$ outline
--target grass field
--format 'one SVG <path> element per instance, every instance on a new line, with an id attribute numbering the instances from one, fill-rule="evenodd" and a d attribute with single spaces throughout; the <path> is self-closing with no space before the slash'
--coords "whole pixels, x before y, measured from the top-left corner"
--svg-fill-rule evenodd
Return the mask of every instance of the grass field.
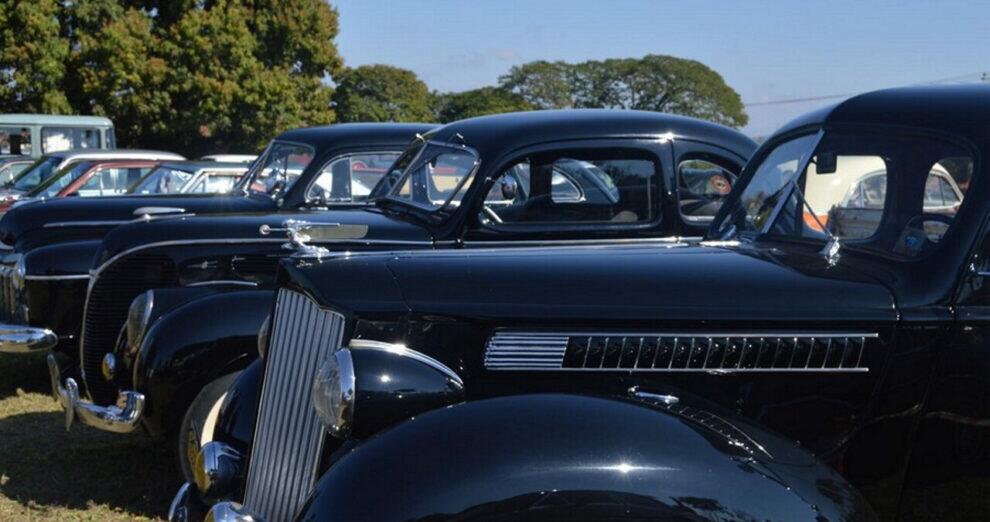
<path id="1" fill-rule="evenodd" d="M 180 475 L 167 452 L 152 445 L 149 439 L 139 434 L 120 436 L 77 425 L 66 433 L 62 411 L 49 395 L 50 386 L 42 357 L 0 354 L 0 521 L 95 520 L 164 520 L 169 502 L 180 484 Z"/>

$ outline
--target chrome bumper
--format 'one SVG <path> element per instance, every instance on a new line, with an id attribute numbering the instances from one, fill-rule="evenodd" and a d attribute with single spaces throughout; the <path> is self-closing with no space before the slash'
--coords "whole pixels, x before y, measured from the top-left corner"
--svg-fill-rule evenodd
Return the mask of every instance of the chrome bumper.
<path id="1" fill-rule="evenodd" d="M 180 488 L 178 492 L 170 504 L 168 515 L 168 522 L 191 522 L 205 520 L 216 522 L 263 522 L 259 517 L 237 503 L 228 501 L 220 502 L 208 508 L 199 501 L 195 486 L 189 483 L 185 483 Z"/>
<path id="2" fill-rule="evenodd" d="M 55 347 L 58 342 L 57 334 L 48 329 L 26 326 L 0 323 L 0 352 L 11 353 L 31 353 L 45 351 Z"/>
<path id="3" fill-rule="evenodd" d="M 129 391 L 119 392 L 117 404 L 112 406 L 99 406 L 80 397 L 78 385 L 74 379 L 66 378 L 64 387 L 60 382 L 61 373 L 54 355 L 49 354 L 47 360 L 51 381 L 53 398 L 65 409 L 65 418 L 66 430 L 70 429 L 76 417 L 82 424 L 115 433 L 128 433 L 133 431 L 138 425 L 144 408 L 145 398 L 143 394 Z"/>

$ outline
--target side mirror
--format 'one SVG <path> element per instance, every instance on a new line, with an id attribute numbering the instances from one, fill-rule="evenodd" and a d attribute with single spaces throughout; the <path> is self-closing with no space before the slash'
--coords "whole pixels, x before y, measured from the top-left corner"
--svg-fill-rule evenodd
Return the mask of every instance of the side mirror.
<path id="1" fill-rule="evenodd" d="M 271 196 L 276 196 L 282 193 L 285 189 L 287 185 L 287 175 L 283 172 L 278 172 L 273 174 L 274 178 L 271 188 L 269 192 Z"/>
<path id="2" fill-rule="evenodd" d="M 515 179 L 511 177 L 503 177 L 499 182 L 500 186 L 500 190 L 503 198 L 507 200 L 514 200 L 518 195 L 518 185 Z"/>
<path id="3" fill-rule="evenodd" d="M 819 152 L 814 159 L 816 174 L 834 174 L 837 170 L 837 154 L 834 152 Z"/>

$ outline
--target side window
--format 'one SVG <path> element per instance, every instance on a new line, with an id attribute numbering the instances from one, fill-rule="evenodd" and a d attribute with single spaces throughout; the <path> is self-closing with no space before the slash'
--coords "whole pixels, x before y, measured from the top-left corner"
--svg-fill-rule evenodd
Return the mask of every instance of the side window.
<path id="1" fill-rule="evenodd" d="M 26 128 L 10 127 L 0 127 L 0 154 L 13 154 L 30 155 L 32 150 L 31 135 L 30 129 Z"/>
<path id="2" fill-rule="evenodd" d="M 90 128 L 64 127 L 44 127 L 42 130 L 42 152 L 47 153 L 72 149 L 100 148 L 100 129 Z"/>
<path id="3" fill-rule="evenodd" d="M 608 149 L 597 151 L 567 151 L 524 158 L 505 170 L 497 179 L 486 197 L 485 206 L 480 217 L 482 222 L 493 226 L 519 224 L 585 224 L 596 223 L 631 224 L 655 221 L 659 215 L 658 200 L 660 177 L 660 165 L 645 153 L 637 150 Z"/>
<path id="4" fill-rule="evenodd" d="M 79 196 L 86 197 L 118 195 L 127 191 L 128 185 L 129 172 L 139 172 L 140 169 L 134 168 L 103 168 L 92 175 L 80 188 L 77 192 Z"/>
<path id="5" fill-rule="evenodd" d="M 685 221 L 691 223 L 710 223 L 726 199 L 735 183 L 737 178 L 736 172 L 707 159 L 695 158 L 684 160 L 678 165 L 677 178 L 677 184 L 680 214 Z M 732 164 L 726 161 L 722 164 Z"/>
<path id="6" fill-rule="evenodd" d="M 306 193 L 306 200 L 323 204 L 345 203 L 366 201 L 378 182 L 382 179 L 391 165 L 399 156 L 399 152 L 378 152 L 372 153 L 354 154 L 336 158 L 325 165 Z"/>

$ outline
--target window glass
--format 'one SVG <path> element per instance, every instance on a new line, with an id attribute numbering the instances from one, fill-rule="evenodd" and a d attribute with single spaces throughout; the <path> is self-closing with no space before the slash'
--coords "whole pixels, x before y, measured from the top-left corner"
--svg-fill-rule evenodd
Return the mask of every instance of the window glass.
<path id="1" fill-rule="evenodd" d="M 164 166 L 160 166 L 155 169 L 135 186 L 131 188 L 130 193 L 146 195 L 151 194 L 167 194 L 179 192 L 184 185 L 193 178 L 193 173 Z"/>
<path id="2" fill-rule="evenodd" d="M 47 153 L 73 149 L 86 149 L 91 148 L 96 149 L 100 148 L 100 129 L 94 128 L 72 127 L 44 127 L 42 130 L 42 152 Z"/>
<path id="3" fill-rule="evenodd" d="M 248 189 L 255 192 L 271 195 L 287 192 L 300 176 L 313 157 L 312 149 L 303 145 L 288 143 L 274 142 L 266 152 L 264 158 L 252 165 L 252 171 L 249 176 Z"/>
<path id="4" fill-rule="evenodd" d="M 721 207 L 725 199 L 729 195 L 736 179 L 736 175 L 724 167 L 703 159 L 692 159 L 681 162 L 678 168 L 678 189 L 680 212 L 683 219 L 688 222 L 695 223 L 703 223 L 710 222 Z"/>
<path id="5" fill-rule="evenodd" d="M 480 217 L 482 221 L 494 224 L 533 223 L 573 223 L 590 222 L 635 223 L 654 221 L 657 217 L 656 203 L 659 183 L 659 169 L 653 160 L 644 158 L 641 152 L 606 151 L 597 156 L 593 153 L 569 155 L 546 155 L 524 159 L 508 169 L 497 179 L 486 197 L 485 207 Z"/>
<path id="6" fill-rule="evenodd" d="M 30 155 L 32 151 L 31 134 L 30 129 L 17 127 L 0 127 L 0 154 L 15 154 Z"/>
<path id="7" fill-rule="evenodd" d="M 32 190 L 56 174 L 56 169 L 63 161 L 61 157 L 53 156 L 46 156 L 41 158 L 20 174 L 15 180 L 12 185 L 14 189 L 25 192 Z"/>
<path id="8" fill-rule="evenodd" d="M 760 223 L 766 224 L 763 232 L 771 235 L 825 241 L 832 237 L 843 240 L 842 244 L 904 257 L 917 257 L 934 249 L 949 230 L 964 200 L 973 175 L 973 158 L 962 146 L 936 139 L 918 136 L 830 133 L 825 134 L 802 173 L 794 171 L 808 152 L 791 149 L 787 155 L 775 155 L 793 140 L 779 147 L 756 169 L 755 176 L 765 175 L 766 179 L 753 178 L 751 186 L 744 190 L 742 202 L 747 217 L 754 216 L 758 219 L 740 220 L 741 211 L 732 212 L 727 220 L 739 227 Z M 747 194 L 773 194 L 764 201 L 777 201 L 779 210 L 762 202 L 755 213 L 745 204 L 751 201 L 760 201 L 761 197 L 746 198 Z M 784 156 L 790 157 L 790 171 L 779 168 Z M 750 187 L 772 187 L 773 191 L 762 189 L 758 192 Z M 774 216 L 771 223 L 762 216 Z"/>
<path id="9" fill-rule="evenodd" d="M 738 209 L 742 211 L 743 220 L 738 220 L 735 224 L 740 231 L 758 231 L 762 229 L 782 195 L 787 184 L 795 175 L 799 165 L 812 152 L 811 148 L 816 138 L 814 135 L 806 135 L 784 143 L 776 147 L 759 165 L 756 172 L 740 197 L 740 205 Z"/>
<path id="10" fill-rule="evenodd" d="M 5 185 L 12 182 L 16 177 L 20 173 L 30 166 L 32 162 L 15 161 L 13 162 L 5 162 L 0 165 L 0 185 Z"/>
<path id="11" fill-rule="evenodd" d="M 83 197 L 110 196 L 117 195 L 125 193 L 128 185 L 127 180 L 131 175 L 131 171 L 138 174 L 140 169 L 133 168 L 127 168 L 107 167 L 98 169 L 77 191 L 76 195 Z"/>
<path id="12" fill-rule="evenodd" d="M 324 167 L 319 175 L 307 192 L 306 199 L 310 201 L 316 201 L 324 203 L 339 203 L 367 201 L 372 191 L 398 157 L 400 153 L 394 152 L 356 154 L 334 159 Z"/>
<path id="13" fill-rule="evenodd" d="M 393 198 L 406 201 L 430 210 L 435 210 L 445 206 L 458 206 L 477 164 L 477 156 L 467 149 L 432 144 L 428 144 L 421 154 L 404 173 L 398 184 L 389 195 Z"/>
<path id="14" fill-rule="evenodd" d="M 218 194 L 227 193 L 231 191 L 239 178 L 239 173 L 235 172 L 224 171 L 220 172 L 204 172 L 202 177 L 192 186 L 183 191 L 190 193 L 205 193 Z"/>
<path id="15" fill-rule="evenodd" d="M 87 161 L 81 161 L 70 165 L 52 175 L 45 181 L 27 193 L 34 197 L 44 197 L 46 198 L 55 197 L 65 188 L 88 172 L 93 165 L 93 162 Z"/>

